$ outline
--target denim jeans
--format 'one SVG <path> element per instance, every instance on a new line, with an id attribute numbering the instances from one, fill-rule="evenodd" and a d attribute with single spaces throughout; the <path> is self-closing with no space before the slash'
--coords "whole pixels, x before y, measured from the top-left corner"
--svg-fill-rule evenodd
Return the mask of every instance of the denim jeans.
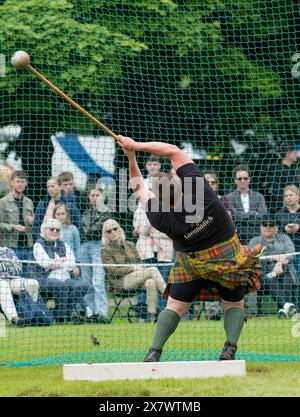
<path id="1" fill-rule="evenodd" d="M 103 265 L 98 265 L 96 266 L 81 266 L 81 276 L 84 282 L 88 283 L 88 291 L 86 295 L 83 299 L 82 306 L 88 316 L 97 314 L 106 318 L 108 314 L 108 300 L 105 285 L 105 271 Z M 79 251 L 80 263 L 93 263 L 102 264 L 101 252 L 102 244 L 100 241 L 87 241 L 82 244 Z"/>
<path id="2" fill-rule="evenodd" d="M 70 319 L 73 312 L 76 304 L 80 302 L 87 292 L 88 288 L 86 284 L 81 280 L 70 279 L 63 281 L 56 279 L 47 278 L 39 280 L 40 286 L 40 292 L 43 297 L 51 296 L 55 301 L 55 308 L 54 315 L 56 319 Z"/>

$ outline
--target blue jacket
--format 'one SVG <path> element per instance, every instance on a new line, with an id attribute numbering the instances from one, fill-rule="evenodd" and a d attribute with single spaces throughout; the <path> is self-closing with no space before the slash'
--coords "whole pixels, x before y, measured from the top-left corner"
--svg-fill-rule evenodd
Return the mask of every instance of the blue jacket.
<path id="1" fill-rule="evenodd" d="M 40 237 L 40 228 L 47 210 L 50 199 L 49 195 L 47 197 L 39 202 L 36 209 L 32 229 L 32 234 L 34 242 Z M 67 205 L 70 210 L 71 217 L 71 221 L 78 229 L 81 236 L 83 232 L 79 210 L 74 202 L 70 201 L 65 197 L 61 196 L 60 200 L 56 203 L 62 203 Z"/>

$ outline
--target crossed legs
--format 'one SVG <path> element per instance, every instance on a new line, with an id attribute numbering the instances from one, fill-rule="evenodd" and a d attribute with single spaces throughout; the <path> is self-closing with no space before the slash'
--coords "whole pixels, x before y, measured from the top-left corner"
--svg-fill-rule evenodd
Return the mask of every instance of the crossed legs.
<path id="1" fill-rule="evenodd" d="M 164 280 L 159 270 L 155 267 L 149 267 L 145 268 L 141 267 L 136 269 L 135 271 L 131 273 L 126 275 L 123 280 L 123 289 L 131 289 L 138 288 L 144 285 L 146 292 L 146 300 L 148 307 L 148 312 L 151 314 L 155 314 L 157 309 L 157 299 L 158 291 L 162 293 L 164 292 L 166 285 Z"/>

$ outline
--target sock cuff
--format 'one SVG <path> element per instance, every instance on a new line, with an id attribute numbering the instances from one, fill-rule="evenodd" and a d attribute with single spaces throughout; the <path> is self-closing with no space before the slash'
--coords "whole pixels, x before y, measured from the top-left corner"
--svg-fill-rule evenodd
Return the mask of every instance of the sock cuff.
<path id="1" fill-rule="evenodd" d="M 165 317 L 176 318 L 178 321 L 182 319 L 181 318 L 179 314 L 173 310 L 168 309 L 164 309 L 161 313 L 165 313 L 164 314 Z"/>

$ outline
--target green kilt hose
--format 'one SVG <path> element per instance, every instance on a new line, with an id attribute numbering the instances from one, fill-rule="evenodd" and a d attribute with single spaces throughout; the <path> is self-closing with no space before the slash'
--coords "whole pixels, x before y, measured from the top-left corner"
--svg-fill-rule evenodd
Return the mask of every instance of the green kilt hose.
<path id="1" fill-rule="evenodd" d="M 201 278 L 208 281 L 208 286 L 201 289 L 195 300 L 206 301 L 211 301 L 220 300 L 217 288 L 212 284 L 217 283 L 229 289 L 233 289 L 241 285 L 246 285 L 246 293 L 256 291 L 260 286 L 260 281 L 262 274 L 259 262 L 259 258 L 263 252 L 263 247 L 258 244 L 252 249 L 246 246 L 241 245 L 236 234 L 228 240 L 215 245 L 208 249 L 194 252 L 177 252 L 176 261 L 170 273 L 167 287 L 164 293 L 164 298 L 168 298 L 170 284 L 175 283 L 182 283 L 192 281 Z"/>

